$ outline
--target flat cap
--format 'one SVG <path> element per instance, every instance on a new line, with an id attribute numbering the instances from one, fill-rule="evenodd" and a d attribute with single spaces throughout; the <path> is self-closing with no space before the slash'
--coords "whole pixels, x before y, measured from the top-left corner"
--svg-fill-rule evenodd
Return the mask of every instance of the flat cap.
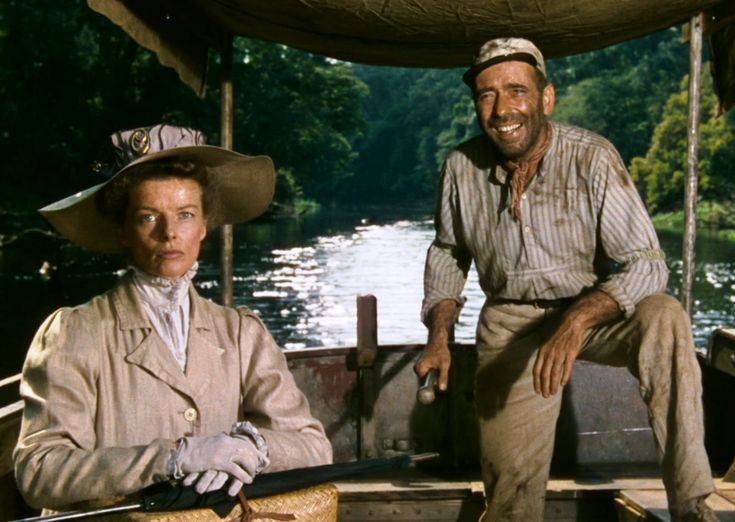
<path id="1" fill-rule="evenodd" d="M 463 80 L 469 87 L 474 87 L 474 79 L 480 72 L 495 64 L 507 61 L 521 61 L 529 64 L 536 68 L 546 77 L 546 70 L 543 56 L 539 49 L 529 40 L 521 38 L 497 38 L 485 42 L 480 48 L 476 56 L 471 67 L 463 74 Z"/>

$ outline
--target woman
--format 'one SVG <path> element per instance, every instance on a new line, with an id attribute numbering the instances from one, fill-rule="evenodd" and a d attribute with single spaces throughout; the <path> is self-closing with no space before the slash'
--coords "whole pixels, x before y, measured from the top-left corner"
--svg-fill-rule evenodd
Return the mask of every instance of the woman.
<path id="1" fill-rule="evenodd" d="M 250 310 L 225 308 L 200 297 L 191 283 L 200 247 L 209 227 L 252 219 L 264 211 L 272 198 L 274 182 L 273 164 L 268 157 L 248 157 L 220 148 L 203 145 L 202 134 L 191 129 L 163 125 L 114 134 L 111 142 L 121 169 L 108 181 L 40 210 L 64 237 L 95 252 L 126 252 L 132 266 L 112 290 L 78 307 L 59 309 L 44 322 L 32 343 L 24 365 L 21 393 L 25 403 L 21 432 L 14 456 L 17 482 L 26 501 L 34 507 L 55 508 L 69 504 L 130 494 L 155 482 L 182 478 L 201 492 L 227 487 L 232 496 L 258 472 L 330 463 L 332 450 L 320 423 L 311 416 L 307 401 L 295 384 L 284 357 L 261 321 Z"/>

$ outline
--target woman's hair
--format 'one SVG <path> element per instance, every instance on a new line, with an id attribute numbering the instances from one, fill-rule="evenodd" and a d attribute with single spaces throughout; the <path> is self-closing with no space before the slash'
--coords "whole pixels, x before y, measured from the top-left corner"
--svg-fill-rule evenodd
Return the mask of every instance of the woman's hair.
<path id="1" fill-rule="evenodd" d="M 99 212 L 119 225 L 123 226 L 130 199 L 130 195 L 133 189 L 144 181 L 175 178 L 190 179 L 196 182 L 201 187 L 203 213 L 205 218 L 210 217 L 214 209 L 214 203 L 215 197 L 209 183 L 209 174 L 206 167 L 190 162 L 180 162 L 167 160 L 147 162 L 124 173 L 105 186 L 96 196 L 96 205 Z"/>

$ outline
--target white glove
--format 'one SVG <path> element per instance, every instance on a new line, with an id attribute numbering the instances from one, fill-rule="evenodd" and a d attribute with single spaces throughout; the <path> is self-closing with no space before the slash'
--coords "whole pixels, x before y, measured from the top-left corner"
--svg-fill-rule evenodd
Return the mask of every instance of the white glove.
<path id="1" fill-rule="evenodd" d="M 196 482 L 195 490 L 200 494 L 221 489 L 227 482 L 230 477 L 226 472 L 220 471 L 209 470 L 202 473 L 191 473 L 185 477 L 182 483 L 185 486 L 190 486 Z M 235 497 L 243 486 L 243 482 L 235 478 L 231 478 L 230 484 L 228 488 L 228 495 Z"/>
<path id="2" fill-rule="evenodd" d="M 228 491 L 233 497 L 243 485 L 251 483 L 255 475 L 259 470 L 262 458 L 254 441 L 248 436 L 236 435 L 232 436 L 224 433 L 208 437 L 187 437 L 180 439 L 178 447 L 173 457 L 174 478 L 186 477 L 185 484 L 190 485 L 196 481 L 195 490 L 200 494 L 220 488 L 226 483 L 228 478 L 234 479 Z"/>

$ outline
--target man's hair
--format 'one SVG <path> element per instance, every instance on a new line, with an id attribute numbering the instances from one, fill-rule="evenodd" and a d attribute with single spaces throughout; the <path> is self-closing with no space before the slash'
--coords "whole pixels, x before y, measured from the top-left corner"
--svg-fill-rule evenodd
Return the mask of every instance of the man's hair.
<path id="1" fill-rule="evenodd" d="M 550 84 L 550 82 L 546 76 L 538 69 L 534 67 L 535 79 L 536 83 L 539 90 L 542 91 L 546 86 Z"/>
<path id="2" fill-rule="evenodd" d="M 190 162 L 182 162 L 167 160 L 159 160 L 145 163 L 129 170 L 110 182 L 97 194 L 95 202 L 100 213 L 120 226 L 123 226 L 130 201 L 130 195 L 133 189 L 145 181 L 176 178 L 193 180 L 200 186 L 202 198 L 202 208 L 205 219 L 210 217 L 215 208 L 215 196 L 209 182 L 209 173 L 206 167 Z"/>

